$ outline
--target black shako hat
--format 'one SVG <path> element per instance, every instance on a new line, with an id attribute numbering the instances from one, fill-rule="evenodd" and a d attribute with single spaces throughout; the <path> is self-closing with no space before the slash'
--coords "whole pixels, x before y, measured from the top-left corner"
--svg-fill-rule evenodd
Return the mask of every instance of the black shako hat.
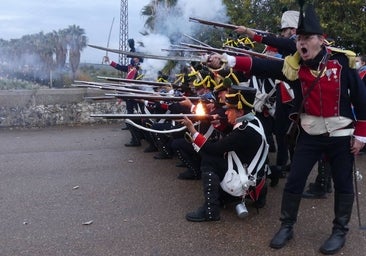
<path id="1" fill-rule="evenodd" d="M 255 88 L 244 86 L 240 86 L 232 85 L 229 93 L 225 95 L 225 100 L 226 108 L 246 109 L 252 110 L 257 90 Z"/>
<path id="2" fill-rule="evenodd" d="M 298 27 L 296 33 L 298 35 L 315 35 L 315 34 L 319 35 L 323 35 L 323 30 L 320 24 L 320 22 L 319 18 L 315 12 L 314 7 L 313 5 L 309 4 L 306 7 L 305 13 L 303 9 L 303 7 L 304 1 L 299 1 L 300 5 L 300 13 Z"/>

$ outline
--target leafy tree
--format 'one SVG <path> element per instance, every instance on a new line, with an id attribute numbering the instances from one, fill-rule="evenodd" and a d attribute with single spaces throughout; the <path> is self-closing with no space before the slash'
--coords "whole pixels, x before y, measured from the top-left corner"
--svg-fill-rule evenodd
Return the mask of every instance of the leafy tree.
<path id="1" fill-rule="evenodd" d="M 363 0 L 351 0 L 353 1 L 340 0 L 336 1 L 314 1 L 314 3 L 316 10 L 320 17 L 322 25 L 326 34 L 331 38 L 335 40 L 336 46 L 354 51 L 360 54 L 366 54 L 366 2 Z"/>
<path id="2" fill-rule="evenodd" d="M 359 53 L 366 54 L 366 41 L 363 39 L 366 38 L 366 2 L 363 0 L 348 0 L 326 1 L 317 0 L 305 2 L 314 4 L 317 13 L 320 18 L 322 27 L 329 38 L 334 39 L 338 47 L 349 49 Z M 242 25 L 263 30 L 267 30 L 273 32 L 277 32 L 283 10 L 300 10 L 297 1 L 291 0 L 223 0 L 227 7 L 229 15 L 233 24 Z"/>

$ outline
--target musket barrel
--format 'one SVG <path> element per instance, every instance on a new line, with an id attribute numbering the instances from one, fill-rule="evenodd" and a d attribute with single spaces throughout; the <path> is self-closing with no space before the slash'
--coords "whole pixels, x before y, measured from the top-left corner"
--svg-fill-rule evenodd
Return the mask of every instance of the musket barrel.
<path id="1" fill-rule="evenodd" d="M 215 26 L 230 29 L 235 29 L 239 27 L 237 26 L 232 24 L 216 22 L 200 19 L 199 18 L 189 17 L 189 21 L 192 21 L 197 22 L 202 24 Z"/>
<path id="2" fill-rule="evenodd" d="M 229 29 L 233 29 L 233 30 L 238 28 L 239 26 L 237 25 L 225 23 L 223 23 L 211 21 L 206 20 L 192 17 L 189 17 L 189 21 L 192 21 L 207 25 L 208 25 L 225 28 Z M 258 33 L 263 34 L 269 34 L 271 33 L 261 30 L 256 29 L 248 28 Z"/>
<path id="3" fill-rule="evenodd" d="M 284 59 L 277 57 L 265 54 L 252 51 L 240 48 L 229 46 L 224 47 L 232 51 L 236 51 L 247 54 L 248 55 L 252 55 L 258 57 L 270 59 L 274 60 L 278 60 L 280 61 Z"/>
<path id="4" fill-rule="evenodd" d="M 188 117 L 190 119 L 198 120 L 213 119 L 213 116 L 212 116 L 208 114 L 201 115 L 193 114 L 92 114 L 89 116 L 94 117 L 99 117 L 109 119 L 129 119 L 133 120 L 138 119 L 160 119 L 177 120 L 184 119 L 184 117 Z"/>
<path id="5" fill-rule="evenodd" d="M 84 97 L 85 100 L 93 100 L 91 101 L 100 100 L 112 100 L 117 98 L 113 96 L 91 96 L 89 97 Z"/>
<path id="6" fill-rule="evenodd" d="M 129 83 L 135 84 L 148 85 L 151 87 L 167 86 L 171 86 L 171 83 L 167 82 L 158 82 L 143 80 L 137 80 L 114 77 L 98 76 L 96 77 L 99 79 L 103 79 L 109 81 L 113 81 Z"/>
<path id="7" fill-rule="evenodd" d="M 155 94 L 156 92 L 151 91 L 147 91 L 135 89 L 128 88 L 115 86 L 94 85 L 90 83 L 88 84 L 72 84 L 71 86 L 73 87 L 92 88 L 104 90 L 109 90 L 125 92 L 137 93 L 146 94 Z"/>
<path id="8" fill-rule="evenodd" d="M 126 55 L 130 57 L 135 57 L 151 59 L 165 60 L 180 61 L 201 61 L 201 58 L 197 57 L 192 57 L 172 56 L 165 56 L 155 55 L 142 53 L 123 51 L 123 50 L 107 48 L 108 47 L 103 47 L 95 45 L 88 44 L 88 46 L 93 48 L 101 50 L 115 53 L 120 54 Z"/>
<path id="9" fill-rule="evenodd" d="M 231 50 L 215 48 L 211 47 L 207 47 L 199 45 L 190 44 L 186 43 L 180 43 L 181 45 L 197 49 L 202 49 L 206 50 L 210 52 L 223 53 L 227 53 L 235 55 L 248 55 L 250 54 L 235 51 L 231 51 Z"/>
<path id="10" fill-rule="evenodd" d="M 248 56 L 249 55 L 258 57 L 262 58 L 266 58 L 276 60 L 283 60 L 283 59 L 276 57 L 253 51 L 247 50 L 241 48 L 231 47 L 224 47 L 228 49 L 211 48 L 203 46 L 190 44 L 184 43 L 180 43 L 185 46 L 194 48 L 199 49 L 204 49 L 213 52 L 222 53 L 226 53 L 236 55 Z"/>
<path id="11" fill-rule="evenodd" d="M 114 97 L 122 99 L 141 99 L 146 100 L 165 101 L 181 101 L 186 99 L 193 100 L 201 100 L 201 97 L 185 97 L 171 96 L 153 95 L 125 94 L 120 94 L 116 93 L 118 94 L 104 94 L 107 96 Z"/>

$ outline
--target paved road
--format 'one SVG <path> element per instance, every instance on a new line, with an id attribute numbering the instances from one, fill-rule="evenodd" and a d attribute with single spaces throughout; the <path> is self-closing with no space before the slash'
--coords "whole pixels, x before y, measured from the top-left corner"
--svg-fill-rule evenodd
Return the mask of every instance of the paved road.
<path id="1" fill-rule="evenodd" d="M 121 131 L 117 125 L 107 126 L 65 127 L 25 130 L 0 130 L 0 256 L 37 255 L 61 256 L 155 255 L 246 255 L 250 256 L 279 255 L 319 255 L 318 248 L 330 232 L 332 216 L 332 198 L 317 200 L 302 200 L 298 222 L 295 227 L 295 238 L 282 250 L 273 250 L 268 247 L 269 241 L 278 228 L 279 207 L 284 180 L 275 188 L 270 188 L 267 205 L 257 213 L 254 208 L 249 208 L 250 214 L 246 219 L 240 219 L 235 215 L 234 205 L 222 211 L 222 220 L 218 222 L 204 223 L 191 223 L 184 220 L 185 213 L 194 209 L 200 205 L 203 199 L 200 181 L 184 181 L 176 179 L 177 174 L 185 169 L 174 167 L 178 160 L 153 160 L 153 153 L 142 153 L 144 147 L 134 148 L 127 148 L 122 145 L 130 139 L 127 131 Z M 366 231 L 360 231 L 355 206 L 347 244 L 339 255 L 366 255 Z M 360 184 L 361 210 L 363 214 L 363 225 L 366 221 L 366 200 L 362 192 L 366 190 L 365 179 Z M 366 156 L 360 156 L 357 163 L 360 169 L 365 169 Z"/>

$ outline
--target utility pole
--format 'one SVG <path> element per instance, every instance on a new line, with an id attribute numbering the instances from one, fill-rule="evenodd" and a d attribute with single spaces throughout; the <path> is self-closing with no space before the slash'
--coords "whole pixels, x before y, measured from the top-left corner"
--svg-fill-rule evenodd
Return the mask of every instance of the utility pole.
<path id="1" fill-rule="evenodd" d="M 120 24 L 119 43 L 119 49 L 123 51 L 127 51 L 128 30 L 128 0 L 121 0 L 120 15 Z M 127 65 L 128 63 L 127 57 L 125 55 L 119 54 L 119 62 L 123 65 Z"/>

